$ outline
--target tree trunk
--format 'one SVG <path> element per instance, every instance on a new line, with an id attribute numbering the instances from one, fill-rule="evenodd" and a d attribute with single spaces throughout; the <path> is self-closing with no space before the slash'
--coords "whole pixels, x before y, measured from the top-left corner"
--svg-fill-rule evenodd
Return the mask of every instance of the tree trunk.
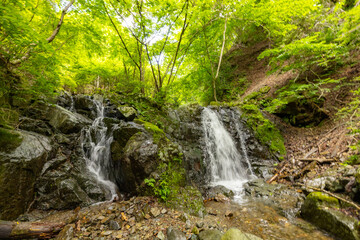
<path id="1" fill-rule="evenodd" d="M 57 26 L 50 37 L 48 38 L 47 39 L 48 43 L 52 42 L 53 41 L 60 30 L 61 27 L 63 23 L 64 18 L 68 10 L 73 4 L 75 1 L 76 0 L 71 0 L 68 4 L 63 10 L 58 24 Z"/>
<path id="2" fill-rule="evenodd" d="M 51 238 L 57 235 L 62 229 L 66 225 L 63 223 L 54 223 L 48 222 L 50 223 L 38 222 L 16 222 L 0 221 L 0 239 L 24 239 L 33 238 L 46 239 Z"/>
<path id="3" fill-rule="evenodd" d="M 225 45 L 226 37 L 227 20 L 227 15 L 226 17 L 224 27 L 223 37 L 223 41 L 220 55 L 219 60 L 218 66 L 215 78 L 213 80 L 213 87 L 214 99 L 217 103 L 216 88 L 216 81 L 218 77 L 220 69 L 222 59 Z"/>

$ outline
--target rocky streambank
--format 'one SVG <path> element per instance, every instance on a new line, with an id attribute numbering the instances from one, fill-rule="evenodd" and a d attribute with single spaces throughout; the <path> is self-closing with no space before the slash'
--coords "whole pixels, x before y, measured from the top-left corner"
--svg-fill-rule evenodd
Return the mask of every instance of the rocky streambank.
<path id="1" fill-rule="evenodd" d="M 0 219 L 20 221 L 26 223 L 61 223 L 62 229 L 56 239 L 333 239 L 312 225 L 300 219 L 301 217 L 337 237 L 348 239 L 359 239 L 359 212 L 338 199 L 323 194 L 322 190 L 343 193 L 351 200 L 358 201 L 360 185 L 358 167 L 349 166 L 325 168 L 319 175 L 318 168 L 309 168 L 296 179 L 288 178 L 286 184 L 266 183 L 264 179 L 270 178 L 278 161 L 265 144 L 261 144 L 247 125 L 238 108 L 226 106 L 214 106 L 208 107 L 219 116 L 225 128 L 234 140 L 242 156 L 247 158 L 254 171 L 255 178 L 244 186 L 242 201 L 234 203 L 231 199 L 235 193 L 222 186 L 209 186 L 209 170 L 204 144 L 205 139 L 201 119 L 202 106 L 192 104 L 175 109 L 164 109 L 143 99 L 129 101 L 120 99 L 105 99 L 99 95 L 90 96 L 66 94 L 57 99 L 57 105 L 42 101 L 38 101 L 20 109 L 20 119 L 15 130 L 0 128 L 2 144 L 0 150 Z M 90 139 L 96 139 L 100 132 L 94 127 L 94 121 L 101 121 L 102 136 L 106 137 L 108 143 L 100 147 L 109 160 L 104 167 L 101 181 L 90 169 L 88 155 L 97 143 Z M 116 185 L 117 197 L 111 201 L 112 190 L 106 184 L 106 180 Z M 97 107 L 102 102 L 103 114 L 100 119 Z M 294 187 L 294 180 L 301 184 Z M 89 139 L 84 141 L 85 134 Z"/>

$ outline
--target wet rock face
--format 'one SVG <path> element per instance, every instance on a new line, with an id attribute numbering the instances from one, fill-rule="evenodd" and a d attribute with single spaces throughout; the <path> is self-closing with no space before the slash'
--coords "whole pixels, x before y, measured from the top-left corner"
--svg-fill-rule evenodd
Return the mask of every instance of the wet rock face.
<path id="1" fill-rule="evenodd" d="M 254 198 L 261 199 L 265 204 L 270 206 L 274 208 L 280 214 L 287 217 L 294 217 L 299 213 L 300 207 L 303 202 L 304 195 L 300 193 L 293 189 L 288 188 L 286 185 L 276 184 L 270 184 L 266 183 L 263 179 L 255 179 L 245 184 L 244 189 L 245 187 L 245 193 L 246 195 Z"/>
<path id="2" fill-rule="evenodd" d="M 204 136 L 201 115 L 204 108 L 195 104 L 180 107 L 177 111 L 169 111 L 168 115 L 172 122 L 166 129 L 173 139 L 181 145 L 184 155 L 188 179 L 200 187 L 206 185 L 209 176 L 206 162 L 204 162 L 205 157 L 204 146 Z M 242 154 L 242 150 L 240 145 L 242 140 L 245 142 L 246 150 L 251 164 L 256 175 L 264 178 L 268 178 L 272 176 L 271 171 L 273 164 L 277 162 L 271 155 L 267 148 L 261 145 L 254 136 L 252 132 L 246 127 L 246 122 L 241 118 L 237 109 L 228 107 L 210 107 L 212 110 L 217 112 L 221 119 L 225 127 L 237 144 L 237 148 L 240 154 Z M 236 127 L 240 128 L 241 136 L 240 136 Z M 237 121 L 237 126 L 236 126 L 235 121 Z"/>
<path id="3" fill-rule="evenodd" d="M 37 180 L 35 186 L 37 190 L 38 196 L 35 202 L 34 207 L 38 209 L 45 210 L 55 209 L 59 210 L 66 209 L 73 209 L 79 206 L 84 206 L 105 200 L 105 196 L 110 194 L 103 186 L 99 185 L 93 175 L 88 171 L 83 159 L 75 155 L 73 157 L 59 156 L 47 162 L 43 167 L 41 175 Z"/>
<path id="4" fill-rule="evenodd" d="M 115 160 L 115 167 L 116 181 L 120 189 L 121 190 L 133 194 L 137 193 L 139 191 L 139 187 L 142 183 L 145 178 L 149 176 L 152 172 L 156 170 L 158 162 L 158 146 L 153 141 L 152 137 L 148 133 L 144 132 L 138 132 L 133 135 L 129 140 L 124 147 L 123 152 L 124 153 L 120 158 Z"/>
<path id="5" fill-rule="evenodd" d="M 313 192 L 308 195 L 301 209 L 301 216 L 318 227 L 323 229 L 333 234 L 337 237 L 341 239 L 357 240 L 360 239 L 359 224 L 357 220 L 345 214 L 338 210 L 340 207 L 339 201 L 335 198 L 331 197 L 326 194 L 319 192 Z"/>
<path id="6" fill-rule="evenodd" d="M 22 142 L 17 148 L 10 152 L 0 152 L 0 219 L 6 220 L 10 220 L 25 212 L 33 200 L 34 194 L 34 185 L 41 171 L 42 167 L 51 153 L 52 148 L 50 144 L 50 140 L 46 137 L 35 133 L 25 132 L 22 131 L 18 133 L 22 136 Z"/>

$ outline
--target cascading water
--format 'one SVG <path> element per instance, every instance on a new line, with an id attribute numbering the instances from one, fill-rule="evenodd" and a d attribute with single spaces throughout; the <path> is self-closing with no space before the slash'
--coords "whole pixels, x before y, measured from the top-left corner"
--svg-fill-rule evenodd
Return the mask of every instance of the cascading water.
<path id="1" fill-rule="evenodd" d="M 113 140 L 112 132 L 108 133 L 108 129 L 104 122 L 104 107 L 102 102 L 94 100 L 97 116 L 90 127 L 82 129 L 82 137 L 81 135 L 82 143 L 82 147 L 86 161 L 87 166 L 90 172 L 93 173 L 99 183 L 101 184 L 109 190 L 111 194 L 111 200 L 118 198 L 117 191 L 117 186 L 110 179 L 110 175 L 109 170 L 112 166 L 110 155 L 110 145 Z"/>
<path id="2" fill-rule="evenodd" d="M 223 124 L 215 112 L 208 108 L 205 108 L 202 113 L 202 123 L 205 136 L 205 147 L 207 158 L 209 162 L 209 168 L 211 176 L 211 180 L 210 185 L 216 186 L 217 185 L 222 185 L 233 191 L 235 194 L 235 199 L 240 201 L 243 184 L 254 177 L 247 154 L 244 154 L 245 158 L 237 151 L 236 145 L 230 134 L 226 130 Z M 243 146 L 242 151 L 246 152 L 245 146 Z M 244 167 L 244 160 L 247 167 Z M 239 127 L 236 128 L 239 132 Z"/>
<path id="3" fill-rule="evenodd" d="M 232 118 L 234 119 L 233 123 L 234 121 L 235 128 L 239 138 L 240 142 L 241 149 L 243 154 L 243 158 L 247 164 L 248 168 L 247 169 L 249 175 L 254 178 L 255 176 L 255 175 L 251 167 L 250 161 L 248 155 L 245 142 L 242 131 L 241 130 L 239 122 L 235 119 L 240 119 L 236 116 L 235 112 L 232 112 Z"/>

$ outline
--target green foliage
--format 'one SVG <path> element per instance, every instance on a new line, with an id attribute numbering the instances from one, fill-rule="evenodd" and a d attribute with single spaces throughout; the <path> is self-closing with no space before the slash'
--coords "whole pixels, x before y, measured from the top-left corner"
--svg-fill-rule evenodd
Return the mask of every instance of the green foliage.
<path id="1" fill-rule="evenodd" d="M 347 119 L 347 122 L 350 133 L 356 141 L 356 143 L 350 147 L 353 153 L 347 161 L 351 164 L 359 163 L 360 149 L 360 126 L 359 122 L 360 118 L 360 111 L 359 113 L 360 105 L 360 88 L 357 89 L 353 91 L 352 90 L 353 96 L 350 102 L 343 108 L 339 110 L 338 115 L 340 118 L 344 118 Z M 356 82 L 360 81 L 360 77 L 357 77 L 351 81 Z"/>
<path id="2" fill-rule="evenodd" d="M 302 82 L 293 80 L 289 84 L 277 91 L 277 97 L 270 102 L 262 103 L 266 111 L 270 113 L 277 113 L 288 104 L 295 101 L 299 102 L 300 104 L 305 103 L 309 103 L 317 105 L 322 103 L 323 99 L 323 96 L 327 93 L 331 91 L 329 84 L 340 84 L 342 80 L 341 78 L 336 80 L 328 78 L 326 79 L 316 79 L 312 81 L 308 81 Z"/>
<path id="3" fill-rule="evenodd" d="M 240 108 L 243 114 L 249 127 L 253 130 L 257 139 L 263 144 L 267 145 L 272 153 L 276 155 L 286 155 L 286 150 L 284 144 L 284 140 L 281 134 L 277 128 L 267 119 L 263 116 L 257 105 L 250 103 L 245 103 L 240 106 Z M 282 156 L 279 157 L 282 158 Z"/>
<path id="4" fill-rule="evenodd" d="M 185 187 L 185 171 L 181 164 L 182 162 L 182 156 L 178 155 L 172 157 L 169 162 L 165 163 L 161 163 L 158 167 L 158 171 L 161 172 L 160 176 L 156 180 L 153 178 L 143 180 L 145 184 L 150 187 L 153 194 L 158 197 L 162 200 L 166 202 L 176 197 L 180 187 Z"/>

